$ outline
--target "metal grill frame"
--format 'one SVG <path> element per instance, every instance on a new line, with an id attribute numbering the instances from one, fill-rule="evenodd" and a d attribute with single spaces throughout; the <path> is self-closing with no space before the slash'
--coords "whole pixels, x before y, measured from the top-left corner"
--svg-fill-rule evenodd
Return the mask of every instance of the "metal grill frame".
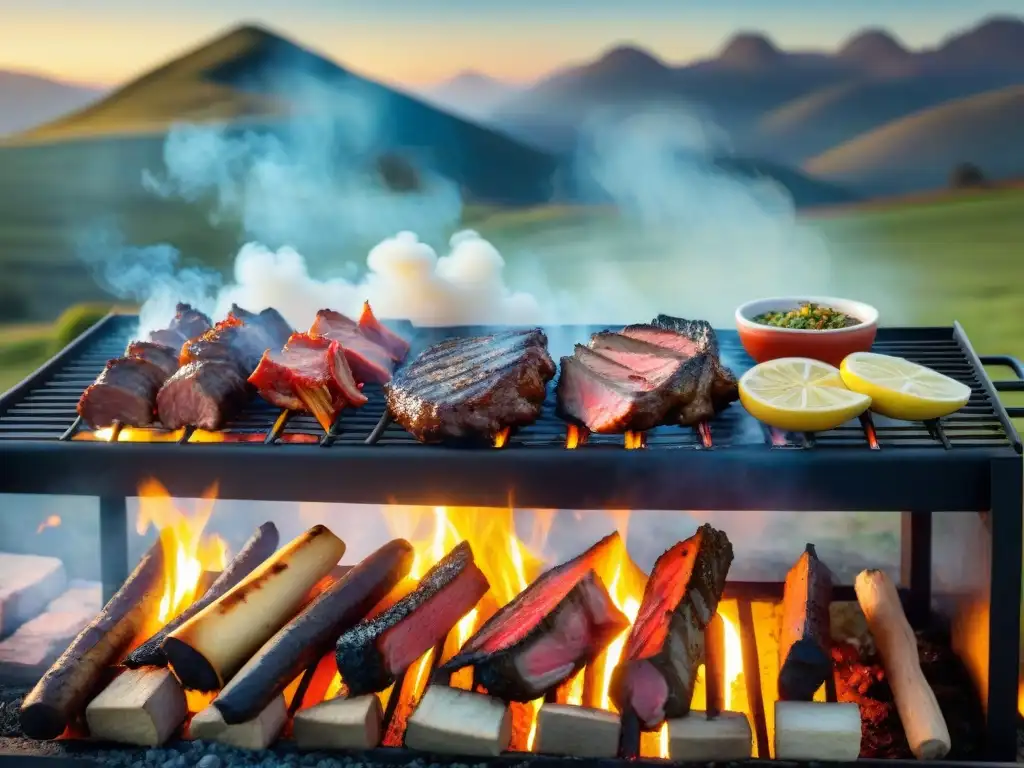
<path id="1" fill-rule="evenodd" d="M 196 498 L 216 480 L 223 499 L 578 509 L 602 508 L 789 511 L 901 511 L 903 521 L 901 569 L 909 617 L 919 626 L 941 604 L 954 636 L 954 646 L 974 673 L 986 710 L 986 759 L 1011 762 L 1016 756 L 1018 641 L 1020 614 L 1024 488 L 1021 441 L 1010 419 L 1024 416 L 1024 408 L 1004 408 L 997 393 L 1024 391 L 1024 366 L 1008 356 L 979 358 L 959 323 L 952 328 L 880 329 L 876 349 L 893 353 L 914 345 L 943 344 L 958 355 L 958 375 L 972 385 L 980 419 L 998 421 L 1002 438 L 962 446 L 941 423 L 928 425 L 923 443 L 889 445 L 881 437 L 887 426 L 852 425 L 845 435 L 787 436 L 778 442 L 767 431 L 762 442 L 704 446 L 696 436 L 675 427 L 667 439 L 653 433 L 646 449 L 629 451 L 604 439 L 570 451 L 555 440 L 513 440 L 503 449 L 419 445 L 410 439 L 382 440 L 389 425 L 382 414 L 365 441 L 347 442 L 335 430 L 315 444 L 286 443 L 273 433 L 265 443 L 130 443 L 0 437 L 0 492 L 97 496 L 100 500 L 101 566 L 105 594 L 112 595 L 128 575 L 126 498 L 135 495 L 140 481 L 155 474 L 175 497 Z M 127 327 L 124 315 L 106 318 L 0 399 L 0 422 L 118 324 Z M 941 538 L 961 534 L 967 524 L 979 564 L 980 584 L 957 584 L 959 565 L 931 555 Z M 739 371 L 752 362 L 734 354 L 738 346 L 733 332 L 719 332 L 725 362 Z M 1009 366 L 1017 379 L 992 383 L 983 365 Z M 420 333 L 415 347 L 472 328 Z M 958 627 L 983 632 L 984 642 L 956 639 Z M 965 603 L 984 606 L 988 619 L 980 627 Z M 868 443 L 871 428 L 880 436 L 879 447 Z M 579 328 L 573 335 L 584 339 L 591 329 Z"/>

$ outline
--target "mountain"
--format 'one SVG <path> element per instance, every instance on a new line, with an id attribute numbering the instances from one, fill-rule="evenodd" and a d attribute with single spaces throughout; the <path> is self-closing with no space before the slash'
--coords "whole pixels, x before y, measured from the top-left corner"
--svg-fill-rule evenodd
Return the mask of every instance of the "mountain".
<path id="1" fill-rule="evenodd" d="M 300 132 L 308 118 L 334 125 L 336 133 L 348 130 L 378 158 L 397 155 L 417 169 L 432 170 L 457 183 L 469 200 L 506 204 L 533 204 L 546 201 L 558 163 L 555 157 L 353 73 L 326 58 L 262 27 L 247 25 L 235 29 L 134 80 L 93 105 L 14 138 L 20 144 L 144 134 L 163 134 L 177 122 L 223 123 L 267 130 Z"/>
<path id="2" fill-rule="evenodd" d="M 450 79 L 419 92 L 419 96 L 428 102 L 452 113 L 479 121 L 485 120 L 504 103 L 521 90 L 519 87 L 475 71 L 464 71 Z"/>
<path id="3" fill-rule="evenodd" d="M 980 167 L 986 175 L 996 178 L 1024 175 L 1024 155 L 1020 127 L 1024 122 L 1024 85 L 1018 85 L 964 98 L 899 119 L 830 150 L 805 163 L 804 168 L 816 177 L 847 186 L 866 194 L 905 193 L 937 188 L 945 185 L 950 171 L 959 163 L 970 162 Z"/>
<path id="4" fill-rule="evenodd" d="M 760 70 L 777 65 L 784 55 L 768 38 L 760 34 L 750 33 L 739 33 L 732 38 L 721 51 L 717 58 L 717 63 L 724 67 L 738 69 Z"/>
<path id="5" fill-rule="evenodd" d="M 906 74 L 913 69 L 914 54 L 906 48 L 889 33 L 881 29 L 865 29 L 849 38 L 839 49 L 836 56 L 839 60 L 849 63 L 852 67 L 867 73 L 879 75 L 899 75 Z"/>
<path id="6" fill-rule="evenodd" d="M 1017 17 L 993 17 L 965 32 L 951 36 L 934 52 L 933 59 L 946 67 L 987 69 L 1024 68 L 1024 19 Z"/>
<path id="7" fill-rule="evenodd" d="M 52 120 L 67 112 L 81 108 L 98 97 L 104 91 L 99 88 L 63 82 L 28 73 L 0 70 L 0 136 L 26 130 L 44 122 Z"/>

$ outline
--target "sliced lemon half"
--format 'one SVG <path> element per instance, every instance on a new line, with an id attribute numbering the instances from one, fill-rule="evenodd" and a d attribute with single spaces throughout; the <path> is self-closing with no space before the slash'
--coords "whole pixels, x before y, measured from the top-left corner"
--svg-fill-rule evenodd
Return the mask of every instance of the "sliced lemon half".
<path id="1" fill-rule="evenodd" d="M 849 389 L 872 398 L 872 410 L 891 418 L 910 421 L 923 421 L 939 418 L 955 412 L 968 403 L 971 393 L 970 387 L 934 370 L 902 358 L 873 353 L 857 352 L 846 357 L 840 367 L 842 379 Z"/>
<path id="2" fill-rule="evenodd" d="M 765 424 L 784 430 L 798 432 L 817 432 L 832 429 L 860 415 L 871 406 L 870 396 L 851 391 L 845 386 L 839 369 L 820 361 L 804 358 L 782 358 L 759 364 L 745 373 L 739 381 L 739 393 L 742 404 L 750 414 Z"/>

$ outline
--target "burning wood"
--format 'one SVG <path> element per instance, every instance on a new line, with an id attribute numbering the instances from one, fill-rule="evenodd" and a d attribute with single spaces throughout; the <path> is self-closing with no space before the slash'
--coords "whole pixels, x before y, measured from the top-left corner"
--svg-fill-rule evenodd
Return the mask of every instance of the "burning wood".
<path id="1" fill-rule="evenodd" d="M 328 650 L 340 633 L 368 614 L 409 571 L 413 560 L 413 547 L 405 540 L 395 540 L 377 550 L 306 606 L 299 614 L 280 630 L 249 660 L 220 693 L 214 704 L 227 724 L 241 723 L 254 717 L 295 678 Z"/>
<path id="2" fill-rule="evenodd" d="M 448 673 L 470 665 L 474 667 L 476 681 L 491 694 L 507 701 L 526 702 L 542 697 L 595 659 L 598 654 L 629 625 L 627 618 L 617 609 L 594 570 L 595 565 L 614 546 L 622 544 L 619 534 L 613 533 L 577 557 L 546 572 L 501 609 L 468 640 L 459 654 L 443 666 Z"/>
<path id="3" fill-rule="evenodd" d="M 185 693 L 169 670 L 162 668 L 144 668 L 124 671 L 87 706 L 85 712 L 90 734 L 93 738 L 141 746 L 159 746 L 171 737 L 187 716 Z"/>
<path id="4" fill-rule="evenodd" d="M 508 705 L 494 697 L 439 685 L 431 685 L 427 689 L 414 712 L 408 721 L 405 739 L 406 746 L 412 749 L 433 753 L 488 757 L 496 757 L 508 748 L 512 734 L 511 716 Z"/>
<path id="5" fill-rule="evenodd" d="M 752 733 L 748 717 L 743 712 L 724 712 L 708 717 L 705 712 L 691 711 L 688 716 L 667 721 L 669 745 L 669 755 L 674 762 L 688 762 L 699 763 L 712 762 L 719 763 L 750 759 L 752 751 Z"/>
<path id="6" fill-rule="evenodd" d="M 294 718 L 293 731 L 295 740 L 299 748 L 305 750 L 343 749 L 362 750 L 374 748 L 380 744 L 383 721 L 383 711 L 379 697 L 375 693 L 353 698 L 335 698 L 299 712 Z"/>
<path id="7" fill-rule="evenodd" d="M 226 724 L 215 706 L 207 707 L 193 717 L 189 726 L 189 738 L 196 740 L 211 740 L 241 749 L 258 750 L 265 749 L 277 739 L 284 727 L 287 717 L 287 707 L 283 696 L 276 696 L 255 718 L 239 724 Z"/>
<path id="8" fill-rule="evenodd" d="M 458 621 L 470 611 L 489 589 L 489 583 L 474 561 L 473 552 L 465 540 L 427 572 L 415 589 L 381 614 L 366 620 L 344 633 L 337 642 L 336 655 L 338 669 L 352 696 L 382 691 L 432 647 L 443 641 Z"/>
<path id="9" fill-rule="evenodd" d="M 611 683 L 612 699 L 620 711 L 633 710 L 644 727 L 654 729 L 667 718 L 683 717 L 689 710 L 698 669 L 704 661 L 704 632 L 717 608 L 733 558 L 733 550 L 727 535 L 705 524 L 691 538 L 672 547 L 657 560 L 646 586 L 638 617 L 628 639 L 624 659 L 614 670 Z"/>
<path id="10" fill-rule="evenodd" d="M 813 544 L 807 543 L 805 551 L 787 574 L 784 590 L 782 623 L 779 646 L 780 658 L 780 672 L 778 682 L 779 697 L 784 700 L 811 701 L 815 693 L 832 673 L 830 615 L 832 580 L 830 570 L 818 559 Z"/>
<path id="11" fill-rule="evenodd" d="M 133 572 L 96 618 L 81 632 L 25 698 L 21 708 L 21 726 L 26 735 L 34 739 L 53 739 L 61 735 L 70 723 L 81 714 L 88 700 L 95 692 L 108 668 L 117 663 L 131 643 L 158 613 L 164 583 L 164 545 L 159 539 L 143 557 Z"/>
<path id="12" fill-rule="evenodd" d="M 275 551 L 279 542 L 279 534 L 273 523 L 267 522 L 260 526 L 230 563 L 213 582 L 199 600 L 195 601 L 148 640 L 133 651 L 124 661 L 124 665 L 132 669 L 144 666 L 167 666 L 167 658 L 161 646 L 167 636 L 210 604 L 232 589 Z"/>
<path id="13" fill-rule="evenodd" d="M 332 570 L 344 554 L 345 544 L 323 525 L 316 525 L 281 549 L 234 587 L 201 610 L 166 637 L 162 647 L 175 674 L 186 688 L 201 691 L 217 690 L 276 632 L 289 621 L 307 598 L 309 590 Z"/>
<path id="14" fill-rule="evenodd" d="M 779 760 L 818 761 L 854 761 L 859 757 L 861 742 L 861 722 L 860 711 L 857 704 L 792 701 L 778 701 L 775 707 L 775 758 Z"/>
<path id="15" fill-rule="evenodd" d="M 945 756 L 951 748 L 949 731 L 933 690 L 925 678 L 920 665 L 917 640 L 904 612 L 895 586 L 884 572 L 877 570 L 864 570 L 855 579 L 856 594 L 883 662 L 899 715 L 911 750 L 919 760 L 938 760 Z"/>
<path id="16" fill-rule="evenodd" d="M 613 758 L 617 755 L 621 729 L 619 717 L 615 714 L 599 709 L 555 703 L 545 703 L 538 712 L 535 751 L 542 754 L 589 758 Z"/>

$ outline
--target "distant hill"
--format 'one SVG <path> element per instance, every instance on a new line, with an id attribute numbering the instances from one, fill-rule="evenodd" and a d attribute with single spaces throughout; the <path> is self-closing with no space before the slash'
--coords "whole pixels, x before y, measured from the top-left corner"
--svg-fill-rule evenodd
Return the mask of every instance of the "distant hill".
<path id="1" fill-rule="evenodd" d="M 419 96 L 428 102 L 452 113 L 478 121 L 485 120 L 513 96 L 521 91 L 520 87 L 474 71 L 464 71 L 450 79 L 419 92 Z"/>
<path id="2" fill-rule="evenodd" d="M 313 113 L 342 122 L 357 123 L 371 133 L 372 148 L 382 154 L 400 153 L 417 167 L 427 167 L 458 183 L 469 200 L 507 204 L 536 204 L 550 198 L 550 182 L 558 164 L 554 157 L 348 71 L 324 57 L 259 26 L 241 26 L 119 88 L 100 102 L 14 138 L 16 143 L 36 143 L 60 140 L 163 133 L 179 122 L 224 122 L 271 128 L 285 119 Z"/>
<path id="3" fill-rule="evenodd" d="M 817 177 L 850 187 L 865 194 L 906 193 L 936 188 L 944 185 L 951 170 L 958 162 L 976 163 L 989 177 L 1002 178 L 1024 175 L 1024 143 L 1021 138 L 1024 121 L 1024 85 L 1005 88 L 958 100 L 911 115 L 869 132 L 809 160 L 803 167 Z"/>
<path id="4" fill-rule="evenodd" d="M 98 98 L 104 92 L 101 88 L 68 83 L 28 73 L 0 70 L 0 136 L 23 131 L 82 107 Z"/>
<path id="5" fill-rule="evenodd" d="M 913 71 L 915 55 L 887 31 L 880 29 L 866 29 L 852 36 L 841 46 L 836 55 L 838 59 L 849 64 L 860 71 L 877 75 L 903 75 Z"/>

